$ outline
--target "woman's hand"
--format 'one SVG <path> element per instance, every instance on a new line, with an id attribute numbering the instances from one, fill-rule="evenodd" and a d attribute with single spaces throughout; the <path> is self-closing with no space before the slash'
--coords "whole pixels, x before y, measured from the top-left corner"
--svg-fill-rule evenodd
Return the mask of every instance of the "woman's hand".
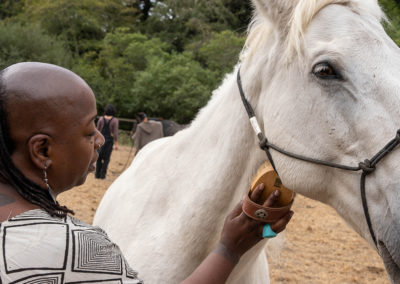
<path id="1" fill-rule="evenodd" d="M 242 212 L 242 202 L 240 202 L 226 218 L 222 232 L 220 241 L 217 246 L 187 279 L 183 280 L 180 284 L 221 284 L 225 283 L 236 264 L 242 255 L 262 239 L 262 234 L 264 223 L 251 219 Z M 293 211 L 290 211 L 276 222 L 270 224 L 272 230 L 277 233 L 283 231 L 293 215 Z M 250 196 L 251 200 L 260 204 L 262 193 L 264 189 L 264 184 L 257 186 Z M 274 191 L 262 205 L 270 207 L 276 202 L 279 196 L 279 191 Z"/>
<path id="2" fill-rule="evenodd" d="M 225 221 L 220 240 L 220 244 L 228 250 L 234 258 L 232 261 L 238 260 L 244 253 L 262 239 L 262 233 L 265 223 L 254 220 L 245 215 L 242 210 L 242 202 L 240 202 L 227 217 Z M 276 233 L 283 231 L 293 215 L 293 211 L 290 211 L 275 223 L 270 223 L 271 229 Z M 261 204 L 261 197 L 264 189 L 264 185 L 260 184 L 253 191 L 250 197 L 251 200 L 257 203 Z M 278 199 L 280 192 L 277 190 L 272 192 L 262 206 L 272 207 Z"/>

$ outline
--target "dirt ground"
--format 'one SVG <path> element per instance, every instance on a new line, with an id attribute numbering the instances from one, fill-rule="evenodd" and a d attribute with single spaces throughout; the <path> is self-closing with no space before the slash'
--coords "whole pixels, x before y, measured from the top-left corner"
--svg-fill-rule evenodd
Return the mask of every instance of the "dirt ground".
<path id="1" fill-rule="evenodd" d="M 298 195 L 293 206 L 295 214 L 286 231 L 285 236 L 268 244 L 268 250 L 271 278 L 271 283 L 313 283 L 317 284 L 336 283 L 350 283 L 389 284 L 383 265 L 377 253 L 367 245 L 367 243 L 346 225 L 333 209 L 325 205 Z M 77 217 L 91 224 L 96 209 L 104 193 L 113 180 L 117 178 L 123 169 L 125 164 L 130 164 L 134 151 L 130 152 L 130 147 L 122 146 L 118 151 L 113 151 L 106 180 L 96 180 L 92 174 L 88 178 L 85 184 L 59 196 L 59 201 L 75 211 Z"/>

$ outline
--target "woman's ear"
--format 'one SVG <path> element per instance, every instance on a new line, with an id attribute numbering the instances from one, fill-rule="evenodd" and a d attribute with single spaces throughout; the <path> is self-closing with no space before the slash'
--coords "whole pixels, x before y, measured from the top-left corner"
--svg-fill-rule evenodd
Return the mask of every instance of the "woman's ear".
<path id="1" fill-rule="evenodd" d="M 31 161 L 39 168 L 43 170 L 44 169 L 48 168 L 51 164 L 52 162 L 49 153 L 51 153 L 52 141 L 53 141 L 51 137 L 45 134 L 36 134 L 29 139 L 28 144 L 29 153 Z"/>

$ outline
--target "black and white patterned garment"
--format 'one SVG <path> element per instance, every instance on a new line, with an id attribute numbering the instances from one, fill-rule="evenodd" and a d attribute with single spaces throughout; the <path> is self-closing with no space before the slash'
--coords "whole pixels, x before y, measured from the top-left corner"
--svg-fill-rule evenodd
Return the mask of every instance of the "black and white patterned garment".
<path id="1" fill-rule="evenodd" d="M 111 242 L 104 231 L 97 227 L 89 225 L 69 216 L 65 218 L 52 217 L 46 212 L 40 209 L 28 211 L 0 224 L 0 247 L 1 251 L 0 260 L 0 284 L 32 284 L 91 283 L 114 284 L 127 283 L 125 284 L 143 283 L 137 277 L 137 273 L 129 267 L 117 245 Z"/>

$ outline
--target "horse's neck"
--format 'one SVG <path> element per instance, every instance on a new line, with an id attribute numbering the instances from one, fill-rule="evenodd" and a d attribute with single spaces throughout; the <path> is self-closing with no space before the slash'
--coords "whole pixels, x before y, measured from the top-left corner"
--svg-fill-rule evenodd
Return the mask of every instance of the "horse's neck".
<path id="1" fill-rule="evenodd" d="M 202 173 L 204 182 L 203 186 L 212 190 L 219 191 L 219 195 L 235 199 L 236 203 L 238 195 L 243 195 L 249 185 L 250 179 L 256 169 L 266 158 L 264 154 L 257 146 L 256 137 L 252 129 L 238 91 L 234 74 L 231 74 L 225 81 L 219 89 L 214 93 L 213 97 L 205 108 L 203 108 L 190 127 L 182 133 L 181 142 L 187 143 L 184 148 L 187 151 L 196 152 L 195 159 L 192 163 L 196 169 Z M 187 157 L 193 158 L 192 154 Z"/>
<path id="2" fill-rule="evenodd" d="M 180 201 L 188 208 L 190 203 L 195 205 L 190 207 L 197 211 L 197 215 L 202 217 L 196 220 L 196 236 L 192 237 L 187 248 L 193 250 L 193 245 L 202 253 L 210 251 L 218 240 L 223 221 L 229 212 L 243 197 L 250 185 L 251 178 L 261 163 L 267 159 L 264 152 L 258 147 L 257 138 L 253 131 L 238 91 L 234 74 L 229 76 L 218 90 L 214 94 L 207 106 L 203 108 L 190 127 L 177 136 L 181 140 L 171 143 L 178 149 L 184 149 L 181 154 L 186 159 L 184 163 L 179 163 L 181 172 L 185 173 L 185 178 L 180 178 Z M 251 269 L 246 264 L 252 263 L 262 249 L 262 244 L 245 255 L 245 261 L 238 265 L 236 271 L 240 275 Z M 188 188 L 183 185 L 190 179 L 197 182 L 190 184 L 190 193 L 186 195 Z M 187 209 L 178 211 L 179 214 L 187 214 Z M 185 230 L 190 225 L 186 224 Z M 198 228 L 205 228 L 203 231 Z"/>

